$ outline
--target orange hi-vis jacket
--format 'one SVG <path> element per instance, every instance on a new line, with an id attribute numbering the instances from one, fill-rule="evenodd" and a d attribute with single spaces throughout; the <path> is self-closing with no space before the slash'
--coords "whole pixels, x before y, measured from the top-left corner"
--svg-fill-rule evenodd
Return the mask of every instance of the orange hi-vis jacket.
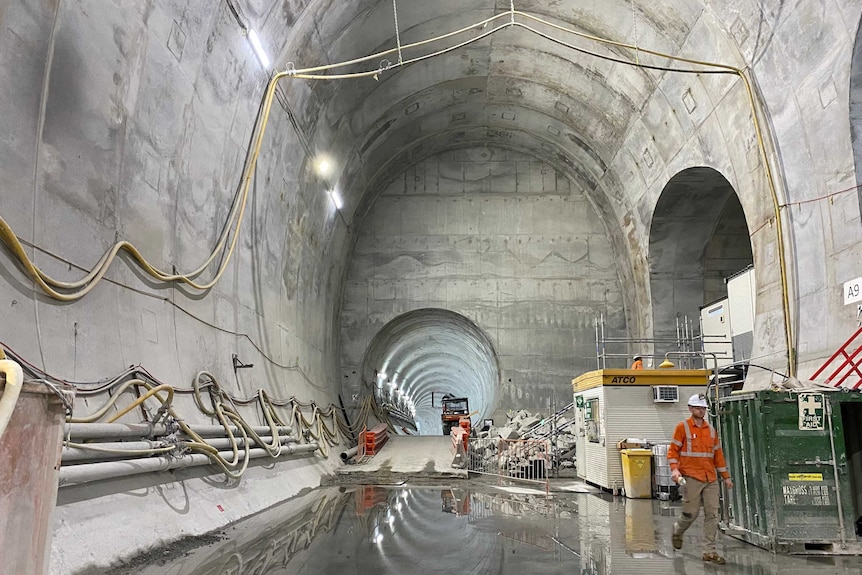
<path id="1" fill-rule="evenodd" d="M 671 470 L 678 469 L 683 476 L 690 477 L 702 482 L 709 483 L 716 481 L 718 472 L 725 479 L 729 478 L 724 456 L 717 433 L 711 424 L 704 418 L 702 426 L 698 427 L 695 423 L 693 418 L 689 418 L 676 425 L 673 438 L 668 450 L 668 460 Z"/>

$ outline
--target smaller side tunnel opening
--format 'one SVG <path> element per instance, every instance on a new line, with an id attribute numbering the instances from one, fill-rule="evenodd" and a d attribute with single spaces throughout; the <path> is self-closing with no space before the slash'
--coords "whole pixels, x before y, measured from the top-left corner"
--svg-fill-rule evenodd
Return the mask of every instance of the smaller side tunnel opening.
<path id="1" fill-rule="evenodd" d="M 649 248 L 650 284 L 653 314 L 653 330 L 655 338 L 669 341 L 678 336 L 678 327 L 685 318 L 695 327 L 699 324 L 700 308 L 729 295 L 726 279 L 753 264 L 753 253 L 746 217 L 735 190 L 723 175 L 710 167 L 696 167 L 679 172 L 666 185 L 656 204 L 650 229 Z"/>
<path id="2" fill-rule="evenodd" d="M 444 309 L 428 308 L 408 312 L 391 320 L 375 335 L 364 356 L 362 370 L 363 378 L 382 402 L 411 417 L 419 435 L 442 435 L 441 418 L 441 398 L 445 395 L 467 398 L 474 425 L 493 414 L 499 400 L 500 372 L 496 353 L 489 338 L 474 322 L 459 314 Z"/>

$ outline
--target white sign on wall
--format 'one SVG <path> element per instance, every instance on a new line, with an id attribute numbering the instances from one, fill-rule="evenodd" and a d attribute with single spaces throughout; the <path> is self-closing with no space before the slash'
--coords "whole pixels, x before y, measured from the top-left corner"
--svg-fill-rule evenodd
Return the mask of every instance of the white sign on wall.
<path id="1" fill-rule="evenodd" d="M 844 283 L 844 304 L 847 305 L 861 301 L 862 301 L 862 277 Z"/>

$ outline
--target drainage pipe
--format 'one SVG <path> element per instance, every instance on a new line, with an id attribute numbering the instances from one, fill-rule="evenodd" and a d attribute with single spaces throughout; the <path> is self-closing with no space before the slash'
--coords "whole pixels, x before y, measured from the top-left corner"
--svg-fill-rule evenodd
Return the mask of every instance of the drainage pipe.
<path id="1" fill-rule="evenodd" d="M 11 418 L 17 402 L 23 383 L 23 371 L 20 365 L 12 360 L 5 359 L 5 353 L 0 360 L 0 373 L 5 374 L 5 385 L 2 397 L 0 397 L 0 438 L 2 438 L 4 432 Z"/>
<path id="2" fill-rule="evenodd" d="M 204 454 L 189 454 L 178 458 L 168 457 L 154 457 L 143 459 L 94 463 L 60 467 L 59 486 L 62 487 L 141 474 L 200 466 L 209 465 L 213 463 L 209 456 Z M 281 457 L 288 455 L 312 453 L 318 449 L 318 443 L 293 444 L 282 447 Z M 265 449 L 255 448 L 248 451 L 248 459 L 266 458 L 273 459 Z M 218 452 L 222 457 L 227 458 L 233 457 L 233 451 Z"/>
<path id="3" fill-rule="evenodd" d="M 74 440 L 136 439 L 161 437 L 169 434 L 174 431 L 164 424 L 141 423 L 137 424 L 107 423 L 67 423 L 65 430 L 67 436 Z M 227 429 L 221 425 L 190 425 L 190 429 L 202 437 L 224 437 Z M 254 426 L 250 428 L 257 434 L 271 436 L 273 430 L 268 426 Z M 277 427 L 279 435 L 290 435 L 293 427 L 285 426 Z M 231 427 L 231 432 L 237 435 L 241 434 L 239 427 Z"/>
<path id="4" fill-rule="evenodd" d="M 141 440 L 137 441 L 82 444 L 74 444 L 63 448 L 62 457 L 63 464 L 97 460 L 127 459 L 137 457 L 143 457 L 153 455 L 153 450 L 163 450 L 173 446 L 164 441 Z M 230 438 L 217 438 L 206 441 L 209 445 L 220 450 L 233 448 Z M 280 436 L 281 445 L 298 442 L 297 438 L 290 436 Z M 244 447 L 246 441 L 242 438 L 236 438 L 236 444 L 238 448 Z M 266 443 L 272 443 L 272 436 L 263 436 L 259 438 Z M 249 446 L 256 444 L 250 440 Z M 174 448 L 183 446 L 174 444 Z"/>
<path id="5" fill-rule="evenodd" d="M 341 452 L 340 457 L 345 462 L 356 455 L 357 455 L 358 451 L 358 446 L 355 446 L 345 451 Z"/>

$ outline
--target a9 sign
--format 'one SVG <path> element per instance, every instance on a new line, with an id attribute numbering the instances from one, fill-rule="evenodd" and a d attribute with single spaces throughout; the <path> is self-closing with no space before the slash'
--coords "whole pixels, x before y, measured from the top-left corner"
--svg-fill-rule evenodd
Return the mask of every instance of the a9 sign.
<path id="1" fill-rule="evenodd" d="M 858 301 L 862 301 L 862 278 L 857 278 L 855 279 L 844 283 L 844 304 L 847 305 Z"/>

